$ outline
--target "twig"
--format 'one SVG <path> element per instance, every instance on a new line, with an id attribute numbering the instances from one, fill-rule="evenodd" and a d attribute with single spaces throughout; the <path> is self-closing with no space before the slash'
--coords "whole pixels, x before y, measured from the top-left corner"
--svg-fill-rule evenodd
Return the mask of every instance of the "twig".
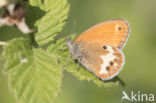
<path id="1" fill-rule="evenodd" d="M 120 81 L 120 85 L 125 88 L 126 86 L 123 80 L 121 79 L 117 76 L 116 79 Z"/>

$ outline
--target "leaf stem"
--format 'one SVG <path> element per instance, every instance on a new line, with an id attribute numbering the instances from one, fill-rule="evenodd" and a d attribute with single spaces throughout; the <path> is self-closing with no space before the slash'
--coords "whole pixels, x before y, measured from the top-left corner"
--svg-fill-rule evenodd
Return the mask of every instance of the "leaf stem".
<path id="1" fill-rule="evenodd" d="M 6 42 L 0 41 L 0 46 L 5 46 L 9 44 Z"/>

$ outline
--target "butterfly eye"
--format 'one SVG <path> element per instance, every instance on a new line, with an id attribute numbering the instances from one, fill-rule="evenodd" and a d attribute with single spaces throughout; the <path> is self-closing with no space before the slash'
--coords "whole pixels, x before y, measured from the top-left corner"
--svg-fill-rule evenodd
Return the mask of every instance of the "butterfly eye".
<path id="1" fill-rule="evenodd" d="M 119 31 L 123 28 L 119 27 L 119 29 L 118 27 Z"/>
<path id="2" fill-rule="evenodd" d="M 107 48 L 104 44 L 103 49 L 107 49 Z"/>

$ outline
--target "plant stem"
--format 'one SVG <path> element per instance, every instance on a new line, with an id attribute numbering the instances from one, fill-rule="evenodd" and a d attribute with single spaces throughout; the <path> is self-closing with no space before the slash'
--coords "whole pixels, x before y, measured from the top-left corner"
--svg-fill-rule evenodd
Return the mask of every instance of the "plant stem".
<path id="1" fill-rule="evenodd" d="M 3 46 L 5 46 L 9 44 L 6 42 L 0 41 L 0 45 Z"/>
<path id="2" fill-rule="evenodd" d="M 123 80 L 121 79 L 117 76 L 116 79 L 120 81 L 120 85 L 123 87 L 125 87 L 126 86 Z"/>

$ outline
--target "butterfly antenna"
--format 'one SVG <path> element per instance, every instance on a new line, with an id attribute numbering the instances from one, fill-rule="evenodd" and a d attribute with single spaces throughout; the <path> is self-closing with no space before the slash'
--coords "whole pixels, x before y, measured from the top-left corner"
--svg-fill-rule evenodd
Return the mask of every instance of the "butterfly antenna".
<path id="1" fill-rule="evenodd" d="M 76 28 L 76 22 L 74 18 L 73 23 L 73 34 L 76 30 L 75 31 Z"/>
<path id="2" fill-rule="evenodd" d="M 72 34 L 75 34 L 76 32 L 76 20 L 74 18 L 73 23 L 73 29 Z"/>

